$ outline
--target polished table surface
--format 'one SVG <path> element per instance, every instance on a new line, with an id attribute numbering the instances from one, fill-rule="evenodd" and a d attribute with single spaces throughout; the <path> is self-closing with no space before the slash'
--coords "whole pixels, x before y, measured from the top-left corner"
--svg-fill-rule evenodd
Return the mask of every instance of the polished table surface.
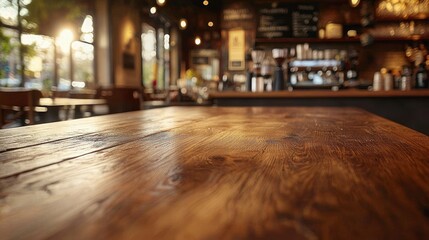
<path id="1" fill-rule="evenodd" d="M 38 106 L 52 107 L 73 106 L 81 106 L 100 105 L 104 105 L 108 102 L 104 99 L 87 99 L 67 98 L 40 98 Z"/>
<path id="2" fill-rule="evenodd" d="M 254 108 L 178 107 L 163 108 L 89 118 L 10 129 L 0 130 L 0 239 L 298 239 L 429 239 L 429 137 L 362 110 L 350 108 Z"/>

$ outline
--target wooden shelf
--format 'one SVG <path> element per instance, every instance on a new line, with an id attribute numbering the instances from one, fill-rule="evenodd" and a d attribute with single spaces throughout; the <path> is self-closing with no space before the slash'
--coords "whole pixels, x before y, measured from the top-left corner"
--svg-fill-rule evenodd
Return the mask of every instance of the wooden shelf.
<path id="1" fill-rule="evenodd" d="M 374 40 L 377 42 L 388 42 L 405 41 L 418 41 L 422 40 L 425 41 L 429 40 L 429 38 L 427 37 L 415 38 L 417 37 L 376 37 Z"/>
<path id="2" fill-rule="evenodd" d="M 416 21 L 418 22 L 427 21 L 429 20 L 429 18 L 425 17 L 413 17 L 407 18 L 395 17 L 391 16 L 393 17 L 376 17 L 374 21 L 376 23 L 374 24 L 383 23 L 389 23 L 393 22 L 394 23 Z"/>
<path id="3" fill-rule="evenodd" d="M 256 38 L 255 42 L 258 43 L 301 43 L 305 42 L 310 43 L 345 43 L 356 42 L 360 42 L 360 39 L 357 37 L 353 37 L 355 38 L 350 38 L 330 39 L 309 38 Z"/>
<path id="4" fill-rule="evenodd" d="M 374 91 L 351 89 L 334 91 L 328 90 L 303 90 L 285 91 L 263 92 L 232 92 L 234 91 L 226 92 L 211 92 L 209 95 L 209 99 L 222 99 L 233 98 L 240 99 L 247 98 L 245 99 L 258 98 L 378 98 L 401 97 L 429 97 L 429 89 L 419 90 L 401 91 L 397 90 L 389 91 Z"/>
<path id="5" fill-rule="evenodd" d="M 255 42 L 259 44 L 264 43 L 290 43 L 294 44 L 303 43 L 360 43 L 360 39 L 359 37 L 356 37 L 352 38 L 329 39 L 309 38 L 256 38 Z M 409 37 L 375 37 L 374 40 L 376 42 L 388 42 L 409 41 L 417 41 L 421 40 L 425 41 L 429 40 L 428 36 L 425 36 L 421 38 Z"/>

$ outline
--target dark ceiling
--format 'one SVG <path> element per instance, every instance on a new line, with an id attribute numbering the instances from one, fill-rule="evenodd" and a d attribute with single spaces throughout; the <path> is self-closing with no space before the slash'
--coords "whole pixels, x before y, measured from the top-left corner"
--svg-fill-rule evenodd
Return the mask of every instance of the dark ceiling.
<path id="1" fill-rule="evenodd" d="M 159 6 L 156 4 L 156 0 L 125 0 L 141 8 L 143 12 L 148 13 L 150 8 L 154 6 L 158 8 L 157 16 L 162 16 L 161 19 L 165 19 L 172 24 L 177 23 L 182 18 L 187 18 L 191 25 L 193 22 L 198 22 L 198 16 L 206 15 L 207 17 L 219 19 L 223 7 L 232 3 L 241 2 L 248 4 L 257 3 L 277 2 L 294 3 L 312 3 L 317 2 L 322 3 L 346 3 L 350 0 L 277 0 L 279 1 L 273 0 L 207 0 L 209 5 L 204 5 L 202 0 L 165 0 L 165 4 L 163 6 Z M 192 25 L 199 24 L 195 23 Z"/>

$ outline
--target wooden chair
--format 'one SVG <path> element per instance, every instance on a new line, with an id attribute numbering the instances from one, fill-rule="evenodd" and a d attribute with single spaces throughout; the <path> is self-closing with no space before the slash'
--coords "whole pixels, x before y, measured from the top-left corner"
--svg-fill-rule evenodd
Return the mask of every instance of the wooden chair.
<path id="1" fill-rule="evenodd" d="M 50 97 L 55 98 L 66 98 L 70 97 L 70 93 L 69 91 L 59 90 L 51 90 L 50 95 Z"/>
<path id="2" fill-rule="evenodd" d="M 90 99 L 96 98 L 97 92 L 97 90 L 93 89 L 74 89 L 69 92 L 70 98 Z"/>
<path id="3" fill-rule="evenodd" d="M 142 94 L 142 88 L 126 87 L 112 87 L 110 88 L 103 88 L 99 90 L 99 96 L 106 99 L 109 109 L 109 113 L 118 113 L 123 112 L 141 110 Z"/>
<path id="4" fill-rule="evenodd" d="M 93 89 L 74 89 L 69 92 L 69 96 L 70 98 L 87 99 L 92 99 L 96 98 L 97 94 L 97 90 Z M 75 106 L 74 111 L 74 117 L 81 116 L 90 115 L 90 116 L 94 115 L 94 113 L 93 106 Z"/>
<path id="5" fill-rule="evenodd" d="M 0 128 L 2 128 L 6 125 L 17 120 L 21 118 L 22 124 L 25 124 L 25 119 L 28 119 L 28 124 L 35 124 L 35 108 L 39 102 L 42 95 L 41 91 L 37 90 L 15 89 L 0 89 Z"/>

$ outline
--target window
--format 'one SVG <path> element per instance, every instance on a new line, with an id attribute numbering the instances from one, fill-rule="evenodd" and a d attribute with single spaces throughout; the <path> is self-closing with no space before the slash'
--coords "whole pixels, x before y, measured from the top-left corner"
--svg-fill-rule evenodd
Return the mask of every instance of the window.
<path id="1" fill-rule="evenodd" d="M 91 88 L 95 88 L 94 75 L 94 48 L 92 44 L 87 43 L 79 41 L 72 42 L 72 51 L 73 71 L 72 81 L 73 79 L 72 86 L 74 88 L 83 88 L 87 87 Z"/>
<path id="2" fill-rule="evenodd" d="M 29 29 L 34 28 L 35 24 L 23 19 L 30 13 L 27 7 L 32 1 L 30 0 L 0 0 L 0 87 L 16 87 L 23 86 L 27 88 L 34 88 L 42 90 L 50 90 L 53 86 L 57 86 L 61 90 L 67 90 L 71 88 L 94 87 L 94 48 L 92 44 L 94 39 L 93 32 L 93 21 L 92 16 L 88 15 L 85 18 L 80 29 L 80 33 L 74 33 L 66 28 L 61 31 L 55 38 L 42 35 L 30 34 L 26 32 Z M 20 33 L 19 22 L 23 27 Z M 21 65 L 21 58 L 23 62 Z"/>
<path id="3" fill-rule="evenodd" d="M 157 81 L 156 77 L 158 70 L 157 72 L 156 43 L 156 34 L 154 28 L 147 24 L 143 24 L 142 28 L 141 42 L 142 40 L 142 56 L 143 82 L 144 86 L 148 88 L 157 87 Z"/>
<path id="4" fill-rule="evenodd" d="M 21 69 L 21 65 L 20 60 L 18 31 L 10 28 L 0 28 L 0 87 L 19 87 L 21 82 L 21 75 L 20 73 Z"/>
<path id="5" fill-rule="evenodd" d="M 18 24 L 18 2 L 15 0 L 0 0 L 0 19 L 3 24 L 11 26 L 17 26 Z"/>
<path id="6" fill-rule="evenodd" d="M 46 36 L 29 34 L 22 34 L 21 42 L 25 48 L 23 49 L 28 49 L 24 55 L 25 75 L 24 73 L 25 79 L 24 87 L 29 88 L 33 88 L 41 90 L 50 90 L 54 83 L 54 43 L 52 38 Z"/>
<path id="7" fill-rule="evenodd" d="M 157 47 L 157 62 L 158 60 L 157 67 L 158 65 L 157 72 L 157 88 L 160 89 L 164 89 L 165 87 L 165 74 L 164 69 L 165 71 L 164 64 L 164 30 L 161 28 L 159 28 L 157 34 L 158 32 Z"/>

